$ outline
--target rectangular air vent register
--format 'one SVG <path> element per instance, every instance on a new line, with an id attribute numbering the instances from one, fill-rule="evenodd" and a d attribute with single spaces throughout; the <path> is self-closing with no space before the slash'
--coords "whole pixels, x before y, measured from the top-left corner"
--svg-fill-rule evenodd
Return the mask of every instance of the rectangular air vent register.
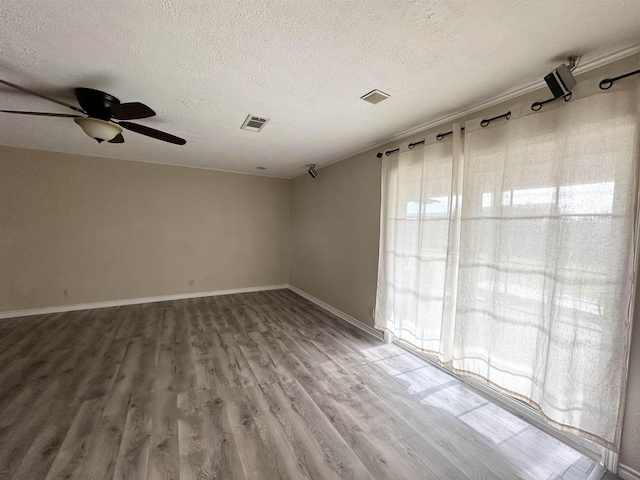
<path id="1" fill-rule="evenodd" d="M 382 101 L 387 99 L 390 95 L 379 90 L 375 89 L 366 94 L 361 97 L 361 99 L 373 104 L 376 104 Z"/>
<path id="2" fill-rule="evenodd" d="M 249 114 L 243 123 L 241 129 L 247 130 L 255 132 L 260 132 L 264 127 L 269 120 L 269 119 L 256 116 Z"/>

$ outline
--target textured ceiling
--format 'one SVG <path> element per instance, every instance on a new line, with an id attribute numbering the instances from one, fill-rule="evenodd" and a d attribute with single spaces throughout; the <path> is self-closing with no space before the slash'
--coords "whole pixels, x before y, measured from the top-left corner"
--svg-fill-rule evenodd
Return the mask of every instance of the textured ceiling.
<path id="1" fill-rule="evenodd" d="M 125 131 L 125 145 L 96 144 L 70 119 L 0 114 L 0 144 L 40 149 L 286 177 L 304 173 L 306 164 L 325 165 L 416 127 L 535 82 L 572 53 L 584 54 L 586 59 L 640 43 L 640 3 L 636 0 L 513 0 L 349 1 L 345 0 L 237 1 L 140 0 L 86 1 L 1 0 L 0 5 L 0 78 L 74 103 L 72 87 L 85 86 L 109 92 L 123 101 L 140 101 L 154 108 L 158 116 L 138 122 L 186 138 L 186 146 L 176 146 Z M 0 108 L 72 113 L 64 107 L 0 86 Z M 248 113 L 272 119 L 260 134 L 239 128 Z M 367 104 L 359 97 L 376 87 L 392 96 L 378 105 Z"/>

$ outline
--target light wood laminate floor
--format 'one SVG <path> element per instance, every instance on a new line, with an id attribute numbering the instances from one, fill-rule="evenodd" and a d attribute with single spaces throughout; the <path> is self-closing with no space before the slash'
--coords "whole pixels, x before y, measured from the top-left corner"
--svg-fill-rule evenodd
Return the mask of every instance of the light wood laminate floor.
<path id="1" fill-rule="evenodd" d="M 574 479 L 601 478 L 604 472 L 592 460 L 491 403 L 452 377 L 394 345 L 386 345 L 338 319 L 288 290 L 272 291 L 0 320 L 0 479 L 126 479 L 358 479 Z"/>

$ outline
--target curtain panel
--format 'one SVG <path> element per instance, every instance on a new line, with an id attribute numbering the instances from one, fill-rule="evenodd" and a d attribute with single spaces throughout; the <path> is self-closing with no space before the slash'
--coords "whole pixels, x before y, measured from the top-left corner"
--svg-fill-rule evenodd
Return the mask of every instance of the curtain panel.
<path id="1" fill-rule="evenodd" d="M 389 330 L 396 336 L 424 351 L 436 354 L 440 353 L 443 324 L 444 295 L 451 219 L 453 158 L 452 142 L 432 144 L 393 154 L 383 161 L 382 170 L 384 200 L 382 204 L 380 257 L 378 273 L 379 277 L 375 317 L 384 321 L 375 323 L 377 328 Z"/>
<path id="2" fill-rule="evenodd" d="M 464 134 L 457 125 L 451 137 L 412 150 L 404 149 L 383 159 L 381 225 L 376 325 L 422 351 L 434 354 L 457 372 L 473 376 L 535 407 L 547 421 L 618 452 L 625 394 L 636 264 L 638 201 L 638 83 L 632 81 L 606 92 L 584 89 L 570 103 L 549 104 L 541 112 L 531 112 L 528 104 L 513 107 L 511 120 L 501 119 L 483 129 L 478 118 L 465 124 Z"/>

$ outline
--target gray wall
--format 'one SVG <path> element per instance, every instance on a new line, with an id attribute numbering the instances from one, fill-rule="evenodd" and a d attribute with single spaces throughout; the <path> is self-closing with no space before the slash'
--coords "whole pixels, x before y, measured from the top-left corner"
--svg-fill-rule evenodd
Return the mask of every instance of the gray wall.
<path id="1" fill-rule="evenodd" d="M 288 283 L 289 181 L 281 179 L 14 148 L 0 146 L 0 311 L 226 289 Z"/>
<path id="2" fill-rule="evenodd" d="M 373 326 L 371 311 L 375 305 L 379 227 L 380 187 L 380 161 L 371 160 L 370 154 L 364 154 L 322 169 L 319 178 L 313 179 L 307 175 L 293 180 L 291 184 L 291 247 L 290 284 L 320 299 L 366 324 Z"/>

